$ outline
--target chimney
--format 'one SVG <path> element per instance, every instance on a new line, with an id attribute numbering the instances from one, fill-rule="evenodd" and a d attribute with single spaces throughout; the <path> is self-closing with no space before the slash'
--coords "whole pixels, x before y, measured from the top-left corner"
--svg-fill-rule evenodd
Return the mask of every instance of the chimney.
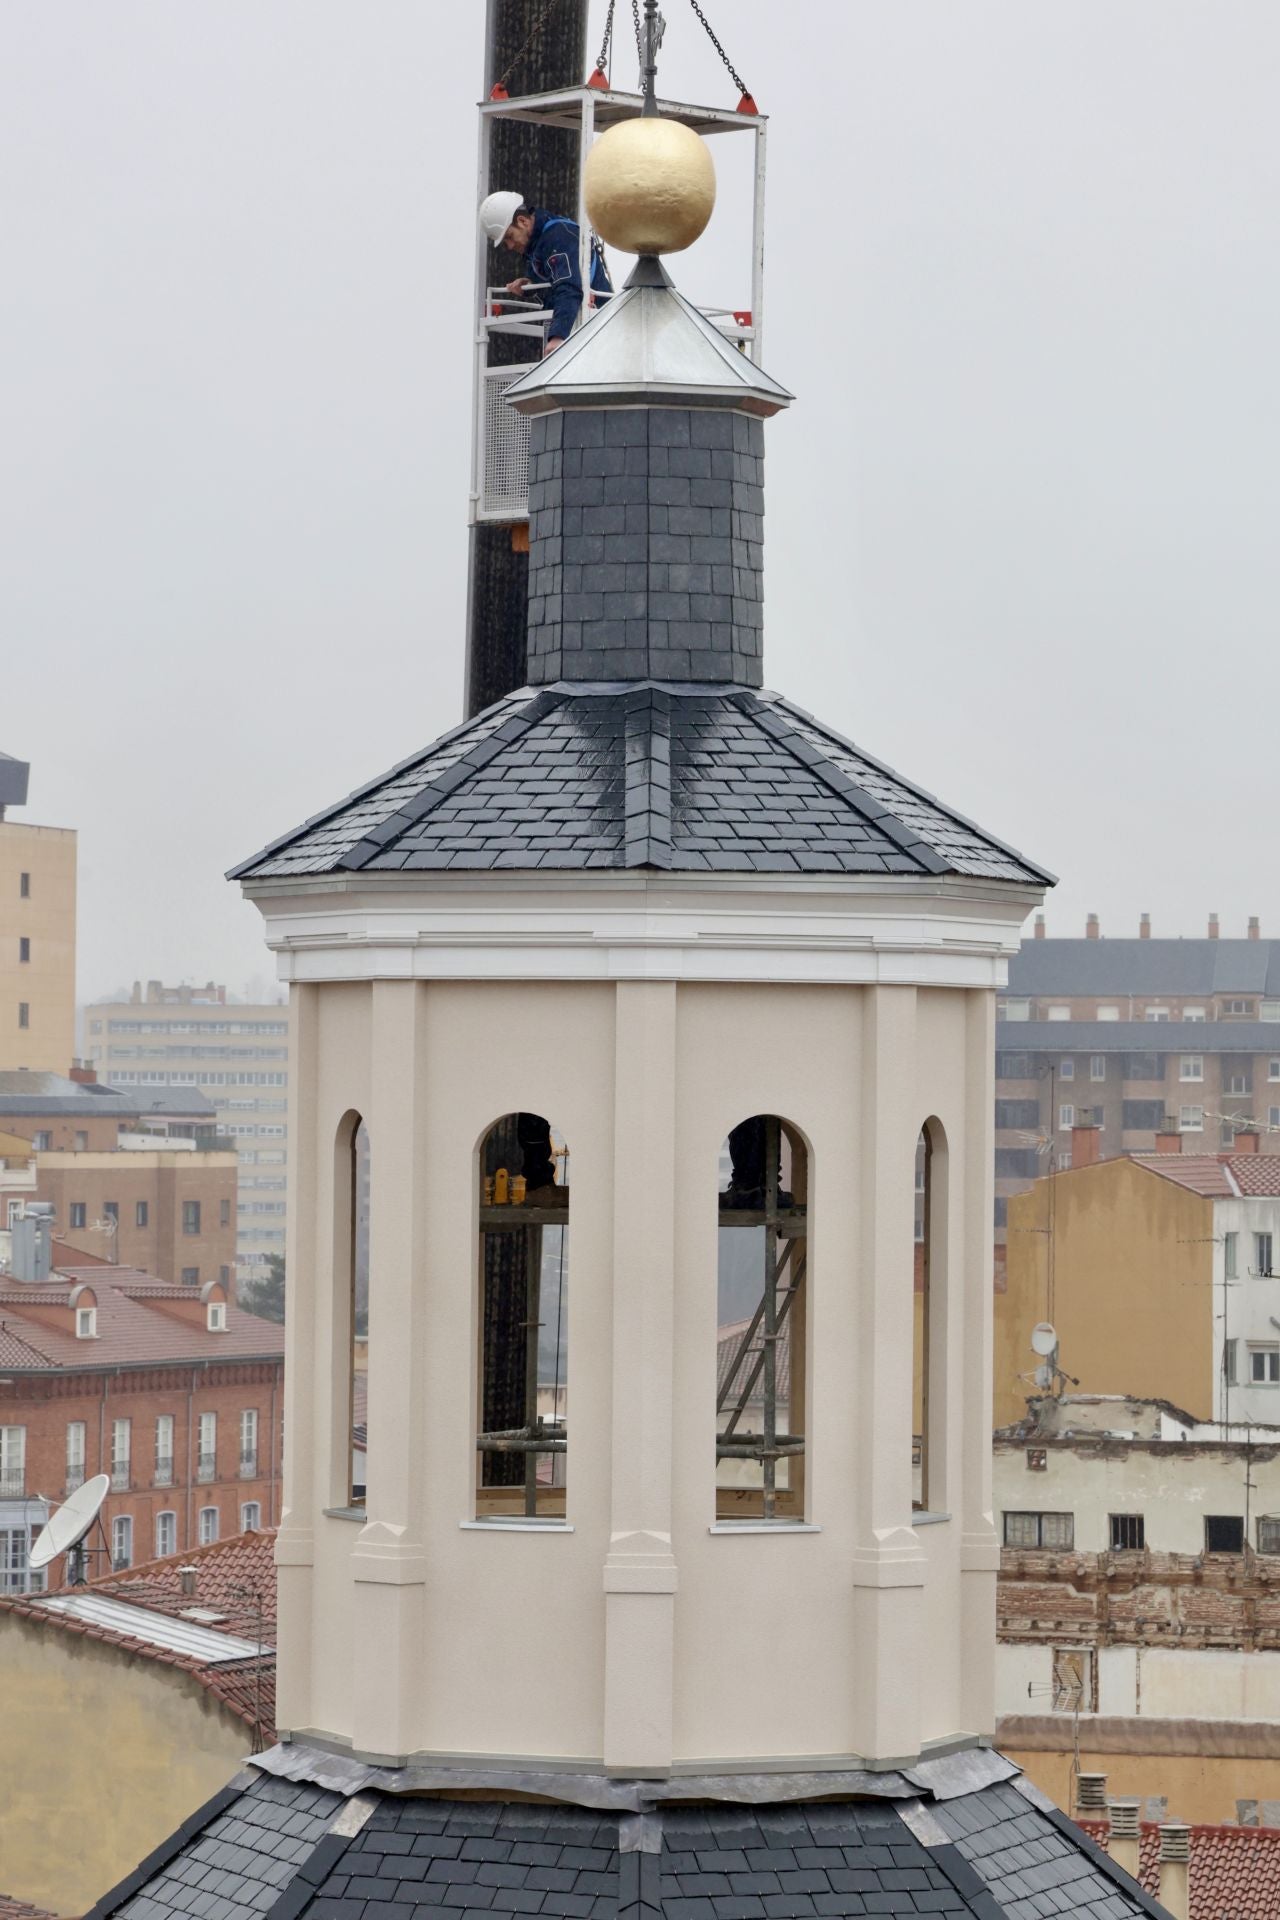
<path id="1" fill-rule="evenodd" d="M 1260 921 L 1258 916 L 1250 916 L 1248 923 L 1248 928 L 1247 935 L 1248 939 L 1256 941 L 1260 939 Z"/>
<path id="2" fill-rule="evenodd" d="M 1143 912 L 1140 917 L 1139 934 L 1140 939 L 1149 939 L 1151 935 L 1151 927 L 1150 914 L 1147 912 Z"/>
<path id="3" fill-rule="evenodd" d="M 1081 1772 L 1076 1775 L 1076 1801 L 1075 1814 L 1077 1819 L 1094 1817 L 1105 1821 L 1107 1808 L 1106 1789 L 1107 1775 L 1103 1773 Z"/>
<path id="4" fill-rule="evenodd" d="M 96 1084 L 97 1080 L 96 1069 L 87 1063 L 77 1060 L 72 1063 L 69 1076 L 72 1081 L 81 1084 Z"/>
<path id="5" fill-rule="evenodd" d="M 1212 940 L 1217 940 L 1219 937 L 1219 917 L 1216 912 L 1209 915 L 1208 929 L 1208 933 L 1207 937 Z"/>
<path id="6" fill-rule="evenodd" d="M 1139 1875 L 1140 1832 L 1139 1825 L 1140 1800 L 1132 1797 L 1110 1799 L 1108 1803 L 1111 1824 L 1108 1851 L 1116 1864 L 1136 1880 Z"/>
<path id="7" fill-rule="evenodd" d="M 1251 1126 L 1238 1131 L 1234 1135 L 1231 1151 L 1235 1154 L 1256 1154 L 1260 1152 L 1260 1129 Z"/>
<path id="8" fill-rule="evenodd" d="M 1174 1920 L 1190 1920 L 1189 1882 L 1190 1838 L 1191 1828 L 1181 1821 L 1163 1821 L 1159 1827 L 1159 1871 L 1158 1898 Z"/>
<path id="9" fill-rule="evenodd" d="M 1046 935 L 1045 917 L 1042 911 L 1036 914 L 1034 924 L 1034 937 L 1039 940 L 1044 939 Z"/>
<path id="10" fill-rule="evenodd" d="M 1098 914 L 1091 913 L 1087 916 L 1086 927 L 1086 938 L 1095 940 L 1100 937 L 1100 924 Z"/>
<path id="11" fill-rule="evenodd" d="M 1180 1153 L 1182 1149 L 1182 1136 L 1172 1115 L 1165 1115 L 1162 1128 L 1155 1132 L 1154 1149 L 1156 1153 Z"/>
<path id="12" fill-rule="evenodd" d="M 1096 1164 L 1100 1158 L 1101 1130 L 1093 1119 L 1081 1119 L 1073 1127 L 1071 1133 L 1071 1167 L 1075 1169 Z"/>

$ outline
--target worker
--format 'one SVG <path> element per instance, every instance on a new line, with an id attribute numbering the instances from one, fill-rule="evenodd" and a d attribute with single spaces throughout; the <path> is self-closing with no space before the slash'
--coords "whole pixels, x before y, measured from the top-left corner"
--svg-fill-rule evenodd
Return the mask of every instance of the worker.
<path id="1" fill-rule="evenodd" d="M 582 307 L 583 291 L 579 262 L 580 230 L 576 221 L 529 206 L 517 192 L 506 190 L 488 194 L 478 210 L 481 228 L 493 246 L 503 245 L 521 256 L 525 273 L 509 282 L 507 291 L 520 298 L 533 282 L 545 283 L 536 290 L 539 301 L 552 312 L 544 356 L 561 345 L 577 322 Z M 599 242 L 592 235 L 591 302 L 609 297 L 614 291 Z"/>

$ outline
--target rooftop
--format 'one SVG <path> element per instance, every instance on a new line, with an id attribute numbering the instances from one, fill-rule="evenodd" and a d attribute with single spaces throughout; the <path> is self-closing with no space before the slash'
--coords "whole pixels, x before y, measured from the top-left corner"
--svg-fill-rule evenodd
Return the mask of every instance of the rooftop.
<path id="1" fill-rule="evenodd" d="M 1178 997 L 1232 993 L 1249 993 L 1280 998 L 1280 941 L 1240 939 L 1029 938 L 1010 962 L 1008 993 L 1017 996 L 1040 997 L 1057 994 L 1066 997 L 1145 995 Z"/>
<path id="2" fill-rule="evenodd" d="M 232 871 L 243 881 L 355 872 L 657 869 L 682 872 L 969 876 L 1040 886 L 1049 878 L 1042 870 L 776 694 L 694 685 L 561 683 L 537 690 L 525 687 L 293 831 Z"/>
<path id="3" fill-rule="evenodd" d="M 200 1288 L 172 1286 L 130 1267 L 98 1264 L 60 1267 L 43 1282 L 23 1282 L 0 1276 L 0 1358 L 7 1373 L 20 1374 L 176 1363 L 284 1358 L 283 1328 L 227 1303 L 226 1331 L 210 1332 L 202 1319 L 173 1311 L 175 1307 L 202 1309 Z M 70 1321 L 72 1288 L 82 1285 L 92 1286 L 97 1306 L 97 1337 L 77 1339 Z M 65 1328 L 50 1324 L 50 1310 L 64 1309 L 68 1321 Z"/>
<path id="4" fill-rule="evenodd" d="M 149 1115 L 214 1120 L 217 1109 L 196 1087 L 178 1089 L 142 1088 L 126 1091 L 101 1082 L 80 1082 L 55 1073 L 30 1070 L 0 1071 L 0 1116 L 43 1117 L 70 1116 L 131 1118 Z"/>
<path id="5" fill-rule="evenodd" d="M 1132 1156 L 1136 1163 L 1170 1181 L 1210 1198 L 1280 1197 L 1280 1153 L 1218 1154 L 1152 1153 Z"/>
<path id="6" fill-rule="evenodd" d="M 1280 1828 L 1204 1825 L 1190 1827 L 1190 1920 L 1273 1920 L 1280 1911 Z M 1158 1882 L 1159 1824 L 1142 1821 L 1140 1828 L 1140 1881 L 1149 1892 L 1154 1892 Z M 1081 1822 L 1082 1830 L 1097 1839 L 1105 1832 L 1105 1823 Z"/>

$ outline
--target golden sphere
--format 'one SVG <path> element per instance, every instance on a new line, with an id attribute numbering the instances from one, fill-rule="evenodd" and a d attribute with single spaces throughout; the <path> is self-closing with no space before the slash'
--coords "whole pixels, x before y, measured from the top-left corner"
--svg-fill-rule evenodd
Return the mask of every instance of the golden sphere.
<path id="1" fill-rule="evenodd" d="M 584 171 L 585 204 L 593 227 L 604 241 L 629 253 L 658 255 L 686 249 L 702 234 L 715 204 L 715 169 L 706 143 L 689 128 L 669 118 L 639 116 L 618 122 L 593 144 Z"/>

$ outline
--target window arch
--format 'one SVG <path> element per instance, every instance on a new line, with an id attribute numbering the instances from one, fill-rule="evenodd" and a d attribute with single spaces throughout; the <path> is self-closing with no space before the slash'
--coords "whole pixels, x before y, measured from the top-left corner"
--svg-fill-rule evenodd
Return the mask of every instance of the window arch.
<path id="1" fill-rule="evenodd" d="M 776 1115 L 755 1115 L 733 1128 L 722 1146 L 719 1171 L 716 1409 L 716 1520 L 793 1521 L 804 1518 L 809 1154 L 799 1130 Z"/>
<path id="2" fill-rule="evenodd" d="M 350 1111 L 340 1123 L 336 1140 L 335 1189 L 334 1286 L 344 1394 L 341 1422 L 342 1463 L 338 1471 L 339 1504 L 361 1508 L 367 1501 L 367 1383 L 369 1327 L 370 1136 L 361 1114 Z"/>
<path id="3" fill-rule="evenodd" d="M 938 1120 L 927 1119 L 917 1138 L 915 1160 L 915 1227 L 913 1255 L 912 1387 L 912 1509 L 923 1512 L 940 1503 L 943 1475 L 941 1407 L 937 1390 L 939 1319 L 945 1275 L 946 1138 Z"/>
<path id="4" fill-rule="evenodd" d="M 479 1146 L 479 1319 L 476 1518 L 562 1519 L 566 1501 L 569 1232 L 569 1151 L 563 1136 L 540 1114 L 509 1113 L 488 1129 Z"/>

